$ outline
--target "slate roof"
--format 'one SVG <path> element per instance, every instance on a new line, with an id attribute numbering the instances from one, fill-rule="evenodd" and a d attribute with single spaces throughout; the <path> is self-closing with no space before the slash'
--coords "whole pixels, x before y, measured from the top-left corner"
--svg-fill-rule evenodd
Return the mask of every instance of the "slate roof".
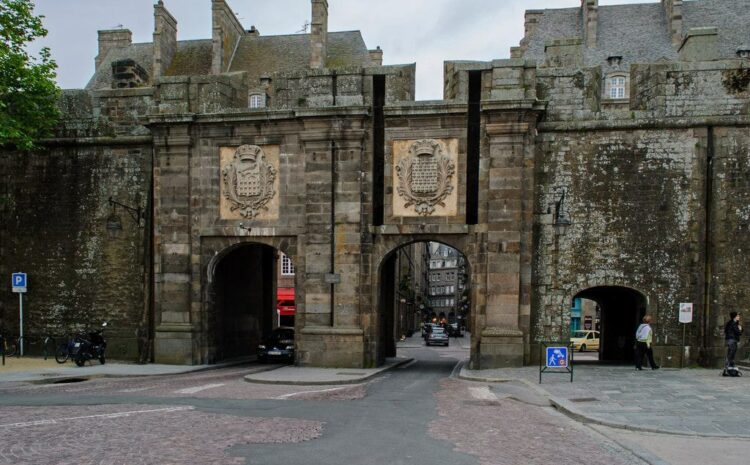
<path id="1" fill-rule="evenodd" d="M 248 71 L 250 82 L 257 82 L 261 75 L 302 70 L 309 68 L 311 48 L 309 34 L 296 34 L 292 35 L 264 36 L 247 36 L 243 37 L 237 49 L 229 70 L 234 71 Z M 328 33 L 327 52 L 327 67 L 333 69 L 355 66 L 368 66 L 370 62 L 369 52 L 359 31 L 346 31 Z"/>
<path id="2" fill-rule="evenodd" d="M 309 68 L 310 58 L 310 34 L 295 34 L 272 36 L 244 36 L 236 50 L 229 71 L 247 71 L 252 82 L 258 82 L 261 75 L 282 72 L 301 71 Z M 329 32 L 327 48 L 327 67 L 334 69 L 355 66 L 370 66 L 369 52 L 359 31 Z M 211 73 L 212 50 L 212 39 L 203 40 L 178 41 L 177 52 L 165 75 L 169 76 L 192 75 L 207 75 Z M 153 76 L 153 43 L 137 43 L 127 47 L 111 49 L 107 54 L 86 87 L 90 90 L 111 88 L 112 82 L 111 62 L 130 58 L 138 63 L 149 75 Z"/>
<path id="3" fill-rule="evenodd" d="M 599 5 L 598 12 L 597 48 L 584 48 L 584 62 L 586 66 L 602 65 L 605 72 L 608 66 L 606 60 L 610 56 L 622 56 L 621 67 L 625 69 L 629 64 L 656 62 L 662 60 L 678 60 L 677 48 L 672 45 L 667 29 L 667 19 L 663 7 L 658 3 L 618 5 Z M 683 4 L 683 33 L 693 27 L 716 26 L 719 30 L 720 53 L 722 58 L 735 58 L 737 49 L 744 43 L 750 43 L 750 0 L 685 0 Z M 583 36 L 582 14 L 580 8 L 545 9 L 531 38 L 524 57 L 544 64 L 544 44 L 548 40 Z"/>

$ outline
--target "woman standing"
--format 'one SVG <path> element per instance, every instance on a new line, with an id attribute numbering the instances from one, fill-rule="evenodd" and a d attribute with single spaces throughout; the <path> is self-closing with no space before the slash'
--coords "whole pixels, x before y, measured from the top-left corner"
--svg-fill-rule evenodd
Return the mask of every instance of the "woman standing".
<path id="1" fill-rule="evenodd" d="M 656 364 L 653 358 L 653 352 L 651 347 L 652 343 L 653 332 L 650 324 L 652 319 L 650 315 L 645 315 L 642 320 L 643 322 L 636 331 L 635 364 L 637 370 L 642 370 L 642 364 L 644 353 L 648 358 L 649 364 L 653 370 L 660 368 Z"/>

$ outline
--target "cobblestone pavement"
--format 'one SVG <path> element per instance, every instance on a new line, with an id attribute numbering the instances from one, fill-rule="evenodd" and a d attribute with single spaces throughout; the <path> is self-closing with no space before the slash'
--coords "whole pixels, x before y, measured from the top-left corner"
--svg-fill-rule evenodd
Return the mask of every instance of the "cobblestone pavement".
<path id="1" fill-rule="evenodd" d="M 632 367 L 591 365 L 580 365 L 575 368 L 573 384 L 568 376 L 545 374 L 542 385 L 538 385 L 539 368 L 532 367 L 477 371 L 463 370 L 461 375 L 489 379 L 524 379 L 530 388 L 546 391 L 561 407 L 607 425 L 616 425 L 648 431 L 722 437 L 750 437 L 747 419 L 730 413 L 736 412 L 739 406 L 750 404 L 750 377 L 734 378 L 722 377 L 718 369 L 668 369 L 636 371 Z"/>
<path id="2" fill-rule="evenodd" d="M 451 379 L 442 381 L 440 391 L 435 394 L 440 418 L 429 424 L 430 435 L 454 443 L 457 450 L 478 456 L 482 465 L 551 464 L 621 465 L 642 462 L 614 443 L 594 436 L 567 418 L 537 405 L 529 405 L 509 398 L 499 399 L 492 393 L 486 384 L 464 382 Z"/>
<path id="3" fill-rule="evenodd" d="M 313 439 L 321 434 L 324 425 L 320 422 L 277 418 L 253 418 L 214 414 L 197 411 L 188 406 L 160 406 L 131 404 L 114 406 L 38 407 L 3 407 L 0 428 L 0 464 L 24 465 L 53 464 L 121 464 L 125 465 L 146 464 L 243 464 L 245 459 L 228 456 L 225 451 L 231 446 L 250 443 L 292 443 Z"/>
<path id="4" fill-rule="evenodd" d="M 242 376 L 258 367 L 238 367 L 179 375 L 128 378 L 102 378 L 63 384 L 2 383 L 0 391 L 0 464 L 222 464 L 387 465 L 408 464 L 490 465 L 552 463 L 556 465 L 604 464 L 625 465 L 645 463 L 617 443 L 553 410 L 546 399 L 523 382 L 493 384 L 464 381 L 454 378 L 468 354 L 467 345 L 453 340 L 450 347 L 425 348 L 413 340 L 400 349 L 400 355 L 416 358 L 414 362 L 398 367 L 381 376 L 356 385 L 322 386 L 290 386 L 247 383 Z"/>

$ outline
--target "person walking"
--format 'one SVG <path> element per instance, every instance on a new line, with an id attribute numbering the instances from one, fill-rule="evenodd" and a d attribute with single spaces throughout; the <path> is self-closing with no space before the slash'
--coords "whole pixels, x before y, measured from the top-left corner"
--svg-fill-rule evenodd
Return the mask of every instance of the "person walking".
<path id="1" fill-rule="evenodd" d="M 734 361 L 738 345 L 743 329 L 740 323 L 740 315 L 736 312 L 730 312 L 730 319 L 725 326 L 725 337 L 727 348 L 727 354 L 725 368 L 736 366 Z"/>
<path id="2" fill-rule="evenodd" d="M 653 352 L 651 347 L 652 343 L 653 332 L 650 324 L 652 320 L 651 315 L 645 315 L 642 320 L 643 322 L 638 328 L 636 332 L 635 363 L 636 370 L 642 370 L 642 365 L 644 354 L 648 357 L 649 366 L 654 370 L 659 369 L 653 358 Z"/>

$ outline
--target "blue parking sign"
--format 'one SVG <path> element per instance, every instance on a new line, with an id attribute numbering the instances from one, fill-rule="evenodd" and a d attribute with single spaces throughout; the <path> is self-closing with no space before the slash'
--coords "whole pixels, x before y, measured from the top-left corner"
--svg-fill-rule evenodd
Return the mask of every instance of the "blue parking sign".
<path id="1" fill-rule="evenodd" d="M 20 273 L 12 273 L 12 291 L 16 293 L 22 293 L 26 292 L 27 288 L 27 274 L 19 272 Z"/>
<path id="2" fill-rule="evenodd" d="M 568 347 L 546 347 L 546 367 L 551 368 L 568 368 Z"/>

